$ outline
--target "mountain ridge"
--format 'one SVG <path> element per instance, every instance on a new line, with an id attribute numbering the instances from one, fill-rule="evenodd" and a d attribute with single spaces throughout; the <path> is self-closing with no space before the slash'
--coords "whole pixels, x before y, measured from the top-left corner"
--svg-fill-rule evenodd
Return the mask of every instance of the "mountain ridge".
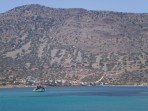
<path id="1" fill-rule="evenodd" d="M 27 6 L 27 8 L 32 7 L 36 7 L 40 8 L 38 7 L 43 8 L 44 8 L 48 9 L 46 8 L 50 9 L 63 10 L 77 10 L 81 9 L 80 10 L 92 11 L 96 11 L 99 12 L 97 11 L 104 12 L 108 12 L 117 13 L 130 14 L 146 14 L 147 16 L 148 13 L 140 13 L 134 12 L 136 13 L 132 12 L 126 12 L 118 11 L 120 12 L 116 11 L 104 10 L 94 10 L 82 8 L 59 8 L 51 7 L 43 5 L 37 4 L 28 4 L 24 5 L 18 6 L 14 8 L 4 12 L 3 13 L 9 12 L 9 11 L 19 9 L 26 8 Z M 2 13 L 1 13 L 1 14 L 2 14 Z"/>

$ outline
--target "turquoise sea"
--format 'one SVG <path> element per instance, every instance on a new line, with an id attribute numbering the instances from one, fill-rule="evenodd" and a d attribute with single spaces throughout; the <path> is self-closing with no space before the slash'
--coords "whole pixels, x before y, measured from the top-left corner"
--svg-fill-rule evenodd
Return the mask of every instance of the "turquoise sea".
<path id="1" fill-rule="evenodd" d="M 33 88 L 1 88 L 0 91 L 0 111 L 148 111 L 148 87 L 140 87 L 120 86 L 84 86 L 82 87 L 48 87 L 46 88 L 46 92 L 32 92 Z"/>

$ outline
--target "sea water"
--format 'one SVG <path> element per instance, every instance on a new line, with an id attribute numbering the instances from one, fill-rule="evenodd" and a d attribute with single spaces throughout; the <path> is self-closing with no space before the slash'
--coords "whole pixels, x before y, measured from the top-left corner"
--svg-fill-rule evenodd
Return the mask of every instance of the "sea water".
<path id="1" fill-rule="evenodd" d="M 0 111 L 148 111 L 148 87 L 144 87 L 114 86 L 83 86 L 79 87 L 46 87 L 46 92 L 32 92 L 33 88 L 1 88 L 0 91 Z"/>

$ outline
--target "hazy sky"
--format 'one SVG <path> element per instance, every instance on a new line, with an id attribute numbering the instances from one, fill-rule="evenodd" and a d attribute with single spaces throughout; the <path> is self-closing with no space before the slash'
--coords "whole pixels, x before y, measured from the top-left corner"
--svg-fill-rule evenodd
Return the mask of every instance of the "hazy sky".
<path id="1" fill-rule="evenodd" d="M 0 13 L 3 12 L 7 11 L 15 7 L 28 4 L 39 4 L 51 7 L 60 8 L 84 8 L 90 10 L 107 10 L 111 11 L 126 12 L 144 13 L 148 13 L 148 0 L 0 0 Z"/>

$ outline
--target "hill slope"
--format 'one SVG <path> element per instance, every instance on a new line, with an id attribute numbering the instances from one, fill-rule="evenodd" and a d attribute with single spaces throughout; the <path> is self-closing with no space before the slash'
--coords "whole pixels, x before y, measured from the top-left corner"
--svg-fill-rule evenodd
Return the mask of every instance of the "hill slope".
<path id="1" fill-rule="evenodd" d="M 114 84 L 126 84 L 131 85 L 138 84 L 136 85 L 148 83 L 148 14 L 119 13 L 115 12 L 101 11 L 94 11 L 82 9 L 58 9 L 46 7 L 38 5 L 25 5 L 11 10 L 5 13 L 0 14 L 0 78 L 0 83 L 7 83 L 11 84 L 18 80 L 26 79 L 29 77 L 36 79 L 57 80 L 66 80 L 72 82 L 80 83 L 83 82 L 99 84 L 103 83 Z"/>

